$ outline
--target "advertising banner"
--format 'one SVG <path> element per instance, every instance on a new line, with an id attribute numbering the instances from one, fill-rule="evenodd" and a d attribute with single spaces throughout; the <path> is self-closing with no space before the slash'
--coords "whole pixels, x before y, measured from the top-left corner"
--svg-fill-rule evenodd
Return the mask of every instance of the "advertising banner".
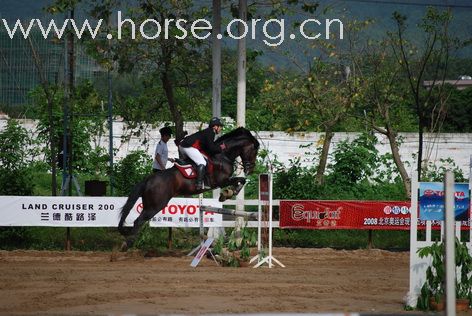
<path id="1" fill-rule="evenodd" d="M 65 227 L 117 227 L 119 219 L 121 208 L 125 203 L 126 197 L 74 197 L 24 196 L 0 196 L 0 226 L 42 226 Z M 150 225 L 154 227 L 199 227 L 199 203 L 197 198 L 173 198 L 165 208 L 150 221 Z M 203 218 L 205 227 L 222 227 L 222 215 L 209 212 L 205 212 Z M 131 226 L 142 210 L 142 203 L 140 198 L 135 204 L 126 220 L 126 226 Z M 221 203 L 212 199 L 205 199 L 204 204 L 210 206 L 221 207 Z"/>
<path id="2" fill-rule="evenodd" d="M 280 228 L 287 228 L 316 229 L 370 229 L 393 230 L 408 230 L 410 223 L 410 201 L 323 201 L 311 200 L 309 201 L 280 201 Z"/>
<path id="3" fill-rule="evenodd" d="M 424 220 L 444 220 L 445 216 L 444 211 L 444 184 L 440 182 L 423 182 L 419 184 L 419 219 Z M 466 183 L 455 183 L 455 219 L 463 221 L 468 220 L 469 216 L 470 199 L 469 190 L 469 185 Z"/>
<path id="4" fill-rule="evenodd" d="M 410 230 L 410 201 L 331 201 L 305 200 L 303 201 L 280 201 L 280 228 L 287 228 L 312 229 L 361 229 L 384 230 Z M 441 228 L 441 220 L 431 220 L 432 229 L 437 230 Z M 470 226 L 470 219 L 461 221 L 461 230 L 467 230 Z M 419 220 L 418 225 L 418 229 L 425 229 L 426 225 L 426 220 Z"/>

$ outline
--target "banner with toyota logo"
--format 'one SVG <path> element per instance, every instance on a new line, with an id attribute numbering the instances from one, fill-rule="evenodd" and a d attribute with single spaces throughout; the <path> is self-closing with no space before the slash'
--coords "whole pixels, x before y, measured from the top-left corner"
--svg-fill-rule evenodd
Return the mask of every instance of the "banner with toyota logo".
<path id="1" fill-rule="evenodd" d="M 445 198 L 444 183 L 440 182 L 421 182 L 419 185 L 419 218 L 423 220 L 444 220 L 445 216 L 445 208 L 444 210 Z M 464 221 L 469 218 L 470 208 L 470 204 L 469 183 L 455 183 L 454 188 L 455 219 Z"/>
<path id="2" fill-rule="evenodd" d="M 0 226 L 41 226 L 64 227 L 117 227 L 121 208 L 126 203 L 126 197 L 72 197 L 58 196 L 54 197 L 48 196 L 0 196 Z M 150 225 L 154 227 L 199 227 L 200 214 L 198 198 L 174 198 L 169 201 L 168 205 L 153 217 L 150 221 Z M 205 227 L 222 227 L 222 215 L 210 212 L 203 212 L 203 223 Z M 142 210 L 142 202 L 139 198 L 126 219 L 125 226 L 131 226 Z M 215 199 L 203 199 L 204 206 L 221 207 L 222 203 Z"/>

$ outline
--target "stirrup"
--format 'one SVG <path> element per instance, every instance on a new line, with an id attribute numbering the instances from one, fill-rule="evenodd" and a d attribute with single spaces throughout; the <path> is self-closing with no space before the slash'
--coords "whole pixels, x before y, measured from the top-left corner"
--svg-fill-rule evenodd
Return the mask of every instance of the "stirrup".
<path id="1" fill-rule="evenodd" d="M 212 188 L 206 184 L 205 181 L 202 181 L 202 183 L 197 183 L 197 189 L 205 190 L 210 189 Z"/>

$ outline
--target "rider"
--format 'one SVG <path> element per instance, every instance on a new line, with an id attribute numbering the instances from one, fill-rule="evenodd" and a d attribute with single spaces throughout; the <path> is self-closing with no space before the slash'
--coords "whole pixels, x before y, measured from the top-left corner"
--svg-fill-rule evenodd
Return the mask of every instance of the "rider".
<path id="1" fill-rule="evenodd" d="M 208 156 L 212 156 L 223 151 L 225 147 L 224 143 L 219 146 L 215 145 L 215 139 L 216 135 L 220 134 L 223 126 L 222 122 L 218 117 L 214 117 L 210 120 L 208 128 L 204 129 L 186 137 L 180 142 L 179 149 L 184 157 L 190 158 L 197 166 L 197 171 L 198 175 L 197 180 L 197 188 L 205 189 L 203 180 L 205 173 L 206 161 L 202 153 Z"/>

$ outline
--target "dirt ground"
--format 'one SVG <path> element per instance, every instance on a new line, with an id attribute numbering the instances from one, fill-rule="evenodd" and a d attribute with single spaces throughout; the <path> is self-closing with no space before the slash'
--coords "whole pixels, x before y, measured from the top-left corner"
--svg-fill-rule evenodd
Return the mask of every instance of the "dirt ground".
<path id="1" fill-rule="evenodd" d="M 392 252 L 377 250 L 363 250 L 347 251 L 327 249 L 302 249 L 276 248 L 273 255 L 284 264 L 286 268 L 238 268 L 218 267 L 212 260 L 205 258 L 197 268 L 190 267 L 191 258 L 185 256 L 144 258 L 136 253 L 118 256 L 116 261 L 110 261 L 111 253 L 97 252 L 0 251 L 0 315 L 142 315 L 171 314 L 292 312 L 306 313 L 347 312 L 412 314 L 403 310 L 403 299 L 408 289 L 408 270 L 409 254 L 405 252 Z"/>

